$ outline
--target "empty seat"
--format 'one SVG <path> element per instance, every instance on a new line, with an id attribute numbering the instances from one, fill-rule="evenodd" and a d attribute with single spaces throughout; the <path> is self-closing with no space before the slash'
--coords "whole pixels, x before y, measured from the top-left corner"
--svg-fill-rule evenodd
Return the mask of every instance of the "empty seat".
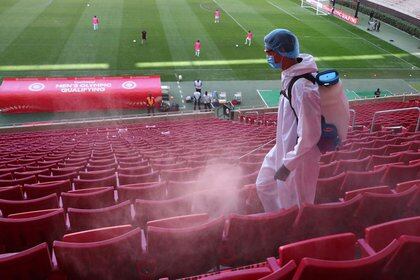
<path id="1" fill-rule="evenodd" d="M 11 214 L 23 212 L 55 208 L 58 208 L 58 198 L 55 193 L 40 198 L 23 200 L 12 200 L 0 199 L 0 209 L 4 218 Z"/>
<path id="2" fill-rule="evenodd" d="M 166 228 L 182 228 L 194 226 L 202 224 L 209 221 L 209 215 L 205 213 L 200 213 L 202 214 L 194 214 L 174 217 L 156 220 L 150 221 L 147 222 L 147 227 L 151 226 L 155 227 Z"/>
<path id="3" fill-rule="evenodd" d="M 71 191 L 62 193 L 63 207 L 66 210 L 71 207 L 71 208 L 88 209 L 92 209 L 101 208 L 114 205 L 115 203 L 114 195 L 114 191 L 112 187 L 101 187 L 99 188 L 92 188 L 80 190 Z"/>
<path id="4" fill-rule="evenodd" d="M 358 196 L 348 201 L 315 205 L 305 205 L 301 208 L 293 226 L 293 241 L 297 241 L 305 239 L 340 233 L 353 231 L 353 216 L 361 201 L 361 196 Z"/>
<path id="5" fill-rule="evenodd" d="M 420 236 L 420 216 L 416 216 L 418 217 L 413 217 L 395 220 L 388 222 L 371 226 L 365 229 L 365 236 L 364 240 L 373 250 L 377 251 L 381 250 L 390 244 L 392 240 L 396 239 L 402 235 L 407 235 Z"/>
<path id="6" fill-rule="evenodd" d="M 184 168 L 169 170 L 161 170 L 160 174 L 163 180 L 172 181 L 192 181 L 197 179 L 200 173 L 203 169 L 200 167 L 196 167 L 198 168 Z"/>
<path id="7" fill-rule="evenodd" d="M 53 268 L 48 249 L 47 243 L 42 243 L 38 245 L 28 249 L 6 257 L 0 257 L 0 279 L 8 280 L 11 279 L 25 279 L 42 280 L 49 279 L 50 274 Z"/>
<path id="8" fill-rule="evenodd" d="M 112 206 L 96 209 L 83 209 L 69 208 L 68 212 L 71 229 L 73 231 L 78 231 L 97 228 L 128 224 L 131 224 L 132 220 L 131 215 L 131 206 L 130 201 L 126 201 L 119 204 Z"/>
<path id="9" fill-rule="evenodd" d="M 337 167 L 338 161 L 334 161 L 327 164 L 320 165 L 319 175 L 318 178 L 327 178 L 332 177 L 335 173 L 335 171 Z"/>
<path id="10" fill-rule="evenodd" d="M 420 275 L 419 257 L 420 253 L 420 236 L 412 236 L 402 235 L 398 239 L 399 246 L 396 251 L 385 266 L 383 270 L 383 274 L 389 279 L 418 279 Z"/>
<path id="11" fill-rule="evenodd" d="M 401 218 L 406 210 L 408 201 L 417 190 L 418 189 L 413 188 L 403 192 L 394 194 L 363 193 L 362 196 L 359 207 L 357 209 L 354 214 L 355 218 L 355 222 L 357 222 L 359 234 L 365 228 L 369 226 L 386 222 L 395 219 Z"/>
<path id="12" fill-rule="evenodd" d="M 132 175 L 142 175 L 147 174 L 151 172 L 151 166 L 141 166 L 137 167 L 123 168 L 118 168 L 117 171 L 119 174 Z"/>
<path id="13" fill-rule="evenodd" d="M 18 179 L 8 180 L 4 179 L 0 180 L 0 187 L 9 186 L 19 185 L 23 186 L 25 184 L 32 184 L 37 183 L 37 178 L 35 175 L 31 175 L 33 176 L 30 176 Z"/>
<path id="14" fill-rule="evenodd" d="M 317 180 L 316 193 L 315 198 L 315 202 L 316 204 L 333 202 L 337 202 L 340 196 L 340 189 L 344 180 L 346 173 L 342 173 L 333 177 L 325 178 L 321 178 Z"/>
<path id="15" fill-rule="evenodd" d="M 53 177 L 54 176 L 65 175 L 70 174 L 77 173 L 84 170 L 85 168 L 83 165 L 82 166 L 70 167 L 61 168 L 55 169 L 51 169 Z"/>
<path id="16" fill-rule="evenodd" d="M 20 186 L 9 186 L 11 187 L 6 187 L 0 188 L 0 199 L 13 200 L 22 200 L 23 198 L 23 194 L 22 190 Z"/>
<path id="17" fill-rule="evenodd" d="M 406 181 L 415 180 L 420 178 L 420 163 L 416 164 L 407 166 L 403 165 L 389 165 L 386 170 L 385 174 L 384 174 L 382 179 L 384 184 L 388 185 L 392 187 L 395 187 L 398 183 Z"/>
<path id="18" fill-rule="evenodd" d="M 40 182 L 50 182 L 66 180 L 70 180 L 70 182 L 73 182 L 74 178 L 75 178 L 79 175 L 78 174 L 77 172 L 71 172 L 73 173 L 69 173 L 62 175 L 55 175 L 51 176 L 45 175 L 38 175 L 38 178 Z"/>
<path id="19" fill-rule="evenodd" d="M 74 179 L 74 185 L 76 190 L 104 187 L 114 187 L 114 189 L 117 185 L 116 176 L 114 173 L 113 175 L 99 179 Z"/>
<path id="20" fill-rule="evenodd" d="M 63 209 L 48 209 L 44 210 L 25 212 L 12 215 L 8 218 L 0 218 L 0 247 L 4 247 L 7 252 L 13 252 L 23 250 L 39 244 L 46 241 L 50 246 L 54 240 L 60 239 L 64 234 L 66 229 Z"/>
<path id="21" fill-rule="evenodd" d="M 56 181 L 46 182 L 28 185 L 26 184 L 24 185 L 23 190 L 26 194 L 28 199 L 40 198 L 41 197 L 46 196 L 50 194 L 56 193 L 58 197 L 59 196 L 60 196 L 62 192 L 65 192 L 71 190 L 71 184 L 70 180 L 63 180 L 59 181 Z"/>
<path id="22" fill-rule="evenodd" d="M 61 272 L 65 273 L 68 279 L 103 279 L 107 280 L 116 279 L 138 279 L 136 268 L 136 264 L 142 254 L 141 232 L 139 228 L 134 228 L 128 225 L 113 227 L 103 228 L 70 234 L 65 235 L 62 241 L 54 241 L 54 251 L 56 256 L 58 268 Z"/>
<path id="23" fill-rule="evenodd" d="M 152 172 L 150 173 L 149 173 L 141 175 L 132 175 L 118 174 L 119 181 L 120 185 L 125 185 L 129 184 L 142 183 L 159 181 L 159 173 L 157 172 Z"/>
<path id="24" fill-rule="evenodd" d="M 340 160 L 338 161 L 336 169 L 334 173 L 334 174 L 338 174 L 342 172 L 349 171 L 366 171 L 371 157 L 367 157 L 363 159 L 356 159 Z"/>
<path id="25" fill-rule="evenodd" d="M 399 162 L 400 155 L 398 154 L 396 155 L 375 155 L 371 156 L 370 163 L 369 161 L 368 168 L 369 170 L 373 169 L 375 166 L 382 165 L 390 163 Z"/>
<path id="26" fill-rule="evenodd" d="M 342 234 L 331 235 L 315 238 L 280 246 L 279 251 L 279 262 L 280 266 L 286 264 L 291 260 L 295 261 L 298 266 L 302 259 L 306 257 L 327 260 L 351 260 L 354 258 L 356 251 L 356 236 L 352 233 L 340 233 Z"/>
<path id="27" fill-rule="evenodd" d="M 15 172 L 14 175 L 15 179 L 20 179 L 35 175 L 35 176 L 42 175 L 50 175 L 51 173 L 52 172 L 48 169 L 41 169 L 43 170 L 29 171 L 19 172 Z"/>
<path id="28" fill-rule="evenodd" d="M 114 169 L 107 169 L 105 170 L 95 171 L 83 172 L 79 172 L 80 179 L 91 180 L 102 179 L 116 174 Z"/>
<path id="29" fill-rule="evenodd" d="M 120 201 L 130 200 L 134 203 L 135 199 L 152 200 L 161 200 L 165 198 L 166 190 L 165 188 L 166 184 L 165 182 L 152 182 L 148 183 L 139 183 L 135 184 L 121 185 L 117 188 L 118 192 L 118 197 Z"/>
<path id="30" fill-rule="evenodd" d="M 347 171 L 345 177 L 341 186 L 340 193 L 342 196 L 346 192 L 362 188 L 379 186 L 383 185 L 382 183 L 383 177 L 386 171 L 386 167 L 385 167 L 372 171 L 361 172 L 359 171 Z"/>
<path id="31" fill-rule="evenodd" d="M 229 219 L 227 233 L 223 241 L 223 245 L 221 255 L 221 262 L 223 265 L 234 266 L 248 264 L 264 260 L 270 256 L 276 256 L 279 245 L 286 244 L 290 240 L 292 229 L 290 226 L 294 221 L 298 213 L 298 207 L 296 206 L 286 210 L 280 210 L 276 212 L 250 215 L 244 215 L 230 214 Z"/>
<path id="32" fill-rule="evenodd" d="M 148 221 L 157 220 L 164 218 L 166 218 L 191 214 L 191 197 L 187 196 L 177 198 L 165 200 L 143 200 L 139 199 L 135 200 L 134 206 L 135 212 L 135 219 L 140 226 L 144 227 Z"/>
<path id="33" fill-rule="evenodd" d="M 224 217 L 220 217 L 203 224 L 184 228 L 163 228 L 151 226 L 147 228 L 147 239 L 148 243 L 146 256 L 144 257 L 144 261 L 139 263 L 140 278 L 143 276 L 154 279 L 165 276 L 172 278 L 183 277 L 206 272 L 215 267 L 218 263 L 218 249 L 221 243 L 223 230 L 225 222 Z"/>
<path id="34" fill-rule="evenodd" d="M 334 280 L 338 279 L 343 280 L 366 279 L 380 279 L 380 272 L 399 246 L 398 242 L 395 239 L 388 247 L 374 255 L 360 259 L 343 261 L 324 260 L 311 258 L 303 258 L 297 269 L 293 279 L 296 280 L 316 280 L 320 279 L 327 280 Z"/>
<path id="35" fill-rule="evenodd" d="M 372 187 L 359 189 L 351 191 L 345 193 L 344 199 L 345 201 L 349 200 L 353 198 L 359 194 L 368 193 L 375 193 L 388 194 L 392 194 L 393 192 L 389 186 L 380 186 L 376 187 Z"/>
<path id="36" fill-rule="evenodd" d="M 204 182 L 194 181 L 168 181 L 166 185 L 168 198 L 172 198 L 179 197 L 181 196 L 190 194 L 196 191 L 203 190 L 204 186 L 203 187 Z"/>
<path id="37" fill-rule="evenodd" d="M 116 163 L 110 163 L 112 164 L 104 165 L 89 165 L 91 164 L 86 165 L 86 170 L 90 172 L 91 171 L 97 171 L 113 169 L 115 170 L 118 166 L 118 164 Z"/>

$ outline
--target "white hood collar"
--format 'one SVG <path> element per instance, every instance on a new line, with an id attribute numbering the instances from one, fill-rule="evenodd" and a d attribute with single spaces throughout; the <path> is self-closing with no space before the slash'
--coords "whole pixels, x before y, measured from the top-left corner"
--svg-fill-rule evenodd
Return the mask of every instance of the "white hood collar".
<path id="1" fill-rule="evenodd" d="M 282 80 L 290 79 L 295 76 L 301 75 L 307 73 L 314 73 L 318 71 L 318 69 L 313 56 L 308 54 L 302 54 L 298 57 L 302 59 L 303 60 L 299 63 L 298 63 L 283 71 L 282 72 Z"/>

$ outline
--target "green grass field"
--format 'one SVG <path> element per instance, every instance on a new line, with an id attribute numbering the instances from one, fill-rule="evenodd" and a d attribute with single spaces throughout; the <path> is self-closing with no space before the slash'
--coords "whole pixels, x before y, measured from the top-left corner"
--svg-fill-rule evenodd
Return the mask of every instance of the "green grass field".
<path id="1" fill-rule="evenodd" d="M 245 80 L 278 79 L 278 72 L 270 70 L 266 64 L 262 41 L 265 34 L 277 27 L 290 29 L 300 37 L 301 51 L 313 54 L 320 68 L 336 68 L 349 78 L 371 77 L 386 78 L 408 77 L 410 73 L 419 77 L 420 59 L 405 52 L 371 35 L 330 16 L 316 16 L 314 11 L 301 8 L 298 0 L 0 0 L 0 76 L 40 76 L 158 74 L 165 81 L 175 80 L 175 74 L 182 74 L 187 81 L 199 78 L 207 80 Z M 245 32 L 248 28 L 254 32 L 255 38 L 252 47 L 244 46 Z M 193 57 L 193 42 L 198 39 L 202 42 L 202 55 L 198 58 Z M 97 33 L 92 30 L 91 19 L 94 14 L 100 18 L 100 29 Z M 141 29 L 148 30 L 148 40 L 146 46 L 138 43 Z M 213 12 L 217 7 L 223 12 L 220 25 L 213 22 Z"/>

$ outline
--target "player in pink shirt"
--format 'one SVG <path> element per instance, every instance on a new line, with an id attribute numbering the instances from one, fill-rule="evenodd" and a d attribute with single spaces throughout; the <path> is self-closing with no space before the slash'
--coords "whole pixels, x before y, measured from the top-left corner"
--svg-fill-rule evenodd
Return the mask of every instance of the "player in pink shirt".
<path id="1" fill-rule="evenodd" d="M 249 30 L 246 36 L 245 44 L 249 44 L 247 45 L 251 46 L 252 39 L 253 37 L 253 33 Z"/>
<path id="2" fill-rule="evenodd" d="M 214 19 L 215 21 L 213 22 L 218 23 L 220 22 L 220 16 L 221 14 L 219 10 L 217 8 L 214 13 Z"/>
<path id="3" fill-rule="evenodd" d="M 99 18 L 98 20 L 97 16 L 95 16 L 92 18 L 92 22 L 94 31 L 98 30 L 99 28 Z"/>
<path id="4" fill-rule="evenodd" d="M 201 45 L 200 40 L 197 40 L 194 45 L 195 55 L 197 57 L 201 56 L 200 55 Z"/>

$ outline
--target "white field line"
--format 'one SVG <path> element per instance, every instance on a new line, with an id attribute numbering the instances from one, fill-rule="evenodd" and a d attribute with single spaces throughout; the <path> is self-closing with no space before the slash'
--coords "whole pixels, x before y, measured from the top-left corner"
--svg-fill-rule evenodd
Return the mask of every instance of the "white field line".
<path id="1" fill-rule="evenodd" d="M 264 103 L 267 108 L 269 107 L 265 100 L 262 96 L 260 92 L 261 91 L 257 89 L 257 92 L 259 96 Z M 263 91 L 267 91 L 265 90 L 260 90 Z"/>
<path id="2" fill-rule="evenodd" d="M 269 1 L 265 1 L 268 3 L 279 10 L 280 10 L 287 14 L 295 19 L 299 21 L 301 21 L 301 20 L 292 14 L 285 10 L 279 6 Z"/>
<path id="3" fill-rule="evenodd" d="M 241 24 L 226 10 L 215 0 L 211 0 L 216 4 L 230 17 L 236 22 L 239 27 L 241 27 L 245 32 L 249 31 Z"/>

